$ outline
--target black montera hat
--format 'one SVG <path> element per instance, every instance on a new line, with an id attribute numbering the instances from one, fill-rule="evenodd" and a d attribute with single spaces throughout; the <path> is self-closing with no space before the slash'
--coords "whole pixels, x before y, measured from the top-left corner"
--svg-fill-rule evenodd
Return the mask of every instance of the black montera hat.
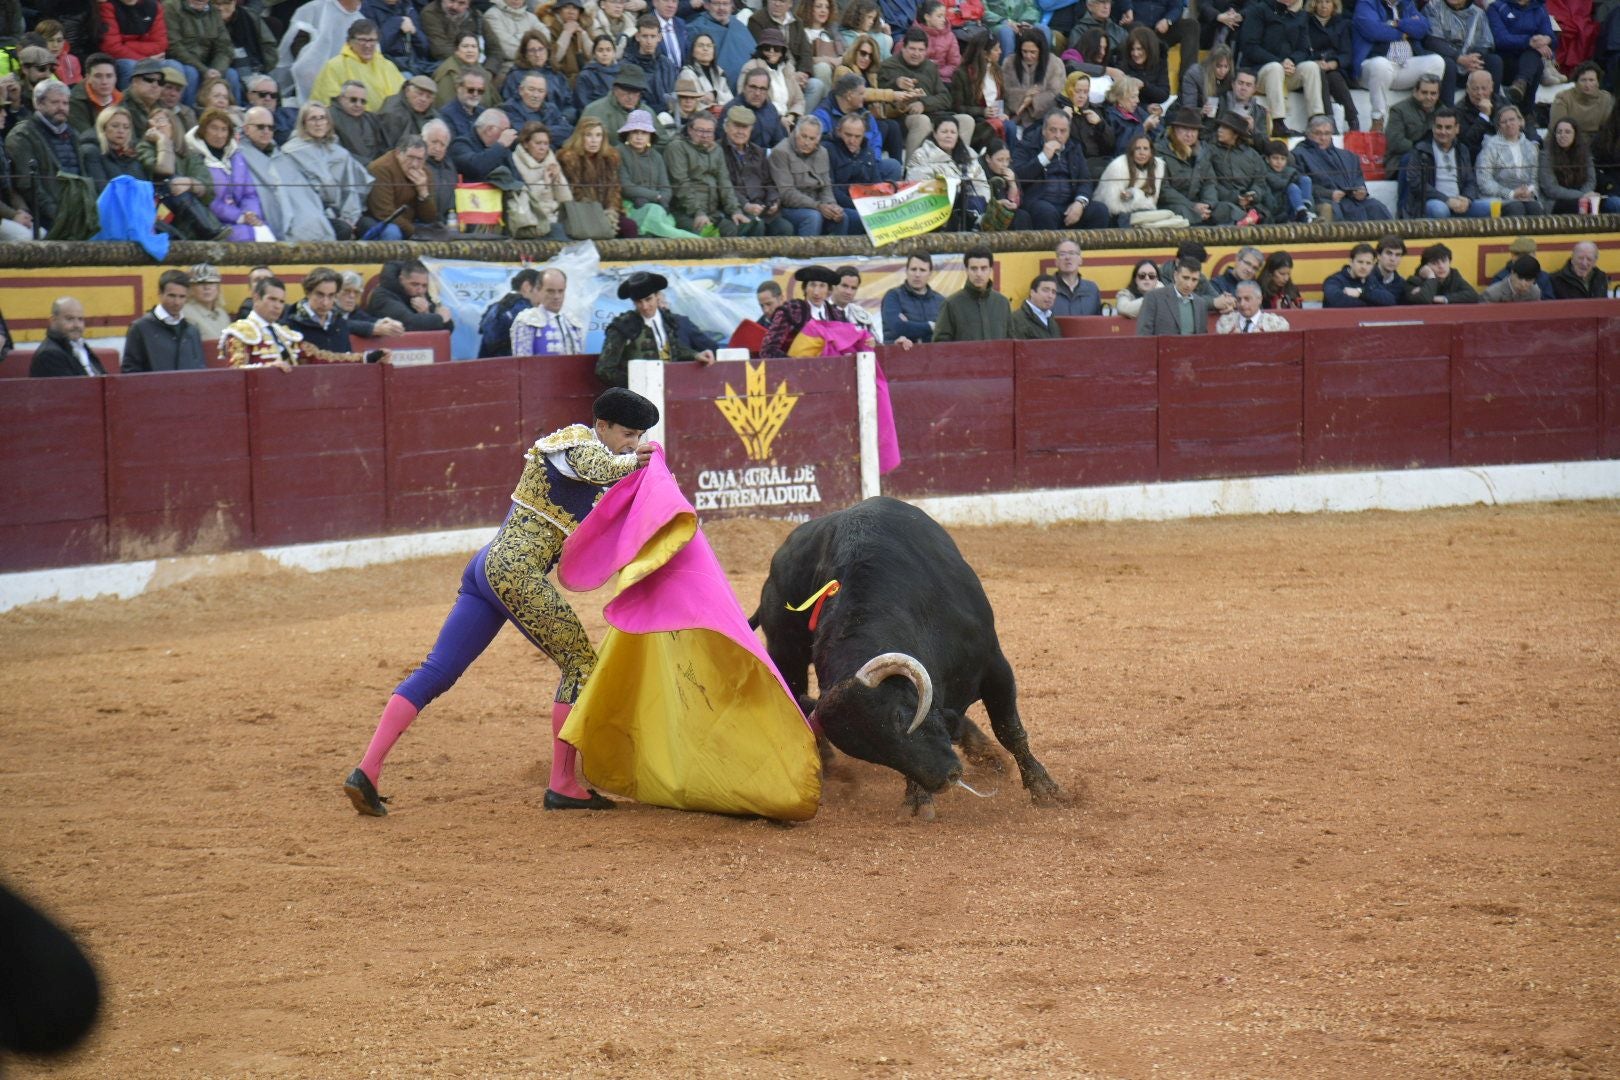
<path id="1" fill-rule="evenodd" d="M 629 429 L 643 431 L 650 429 L 658 424 L 659 414 L 657 406 L 641 395 L 622 387 L 613 387 L 605 391 L 595 399 L 593 406 L 593 418 L 618 424 Z"/>
<path id="2" fill-rule="evenodd" d="M 649 297 L 668 288 L 668 280 L 662 275 L 637 270 L 618 286 L 617 295 L 619 299 L 635 301 Z"/>
<path id="3" fill-rule="evenodd" d="M 818 282 L 833 286 L 839 285 L 839 277 L 832 269 L 819 265 L 811 265 L 799 269 L 794 276 L 796 281 L 805 284 L 812 282 Z"/>

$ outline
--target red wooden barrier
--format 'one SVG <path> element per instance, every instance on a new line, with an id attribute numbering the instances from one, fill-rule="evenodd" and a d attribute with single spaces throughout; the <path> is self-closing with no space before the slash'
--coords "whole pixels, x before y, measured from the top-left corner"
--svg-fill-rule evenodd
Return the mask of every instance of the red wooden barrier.
<path id="1" fill-rule="evenodd" d="M 1437 467 L 1449 464 L 1451 448 L 1450 382 L 1451 326 L 1368 327 L 1352 336 L 1336 330 L 1317 330 L 1304 333 L 1304 467 L 1308 469 Z"/>
<path id="2" fill-rule="evenodd" d="M 1516 322 L 1509 332 L 1493 324 L 1469 324 L 1455 327 L 1451 378 L 1452 463 L 1458 465 L 1493 464 L 1592 459 L 1598 452 L 1598 418 L 1597 319 L 1538 320 Z"/>
<path id="3" fill-rule="evenodd" d="M 1600 437 L 1599 456 L 1606 458 L 1620 458 L 1620 315 L 1598 320 L 1598 336 Z"/>
<path id="4" fill-rule="evenodd" d="M 1532 309 L 1520 304 L 1430 305 L 1421 307 L 1406 305 L 1378 308 L 1316 308 L 1282 312 L 1293 330 L 1360 327 L 1393 323 L 1436 323 L 1510 321 L 1528 318 L 1577 318 L 1620 314 L 1620 300 L 1569 300 L 1565 301 L 1537 301 Z M 1057 320 L 1065 338 L 1136 336 L 1136 320 L 1115 316 L 1076 317 L 1062 316 Z M 1212 334 L 1215 320 L 1212 316 L 1209 329 Z"/>
<path id="5" fill-rule="evenodd" d="M 1236 347 L 1209 349 L 1209 337 L 1159 337 L 1159 459 L 1161 479 L 1166 481 L 1290 473 L 1299 469 L 1302 455 L 1302 336 L 1296 332 L 1245 336 L 1241 352 Z"/>
<path id="6" fill-rule="evenodd" d="M 150 373 L 103 380 L 106 398 L 109 553 L 119 561 L 183 553 L 220 551 L 246 546 L 253 538 L 246 381 L 238 371 L 199 371 L 180 373 Z"/>
<path id="7" fill-rule="evenodd" d="M 567 356 L 522 357 L 513 359 L 520 371 L 520 426 L 523 446 L 530 445 L 538 438 L 571 423 L 589 423 L 592 418 L 592 404 L 603 388 L 594 375 L 595 356 Z"/>
<path id="8" fill-rule="evenodd" d="M 1016 343 L 1016 431 L 1019 487 L 1035 488 L 1154 482 L 1158 477 L 1158 397 L 1157 344 L 1152 339 L 1110 340 L 1104 348 L 1067 340 L 1028 341 Z"/>
<path id="9" fill-rule="evenodd" d="M 106 430 L 103 389 L 108 380 L 55 378 L 19 382 L 8 386 L 0 398 L 0 568 L 9 571 L 104 561 L 107 551 Z"/>
<path id="10" fill-rule="evenodd" d="M 289 373 L 273 370 L 258 370 L 242 373 L 248 379 L 251 444 L 254 541 L 262 545 L 304 542 L 383 533 L 386 523 L 386 459 L 384 439 L 383 369 L 379 365 L 337 364 L 306 367 Z"/>
<path id="11" fill-rule="evenodd" d="M 32 343 L 25 347 L 13 349 L 0 363 L 0 379 L 19 378 L 28 378 L 37 344 Z M 94 347 L 90 350 L 102 364 L 108 376 L 120 374 L 121 355 L 117 350 L 101 347 Z"/>
<path id="12" fill-rule="evenodd" d="M 379 338 L 351 335 L 351 351 L 364 352 L 379 348 L 388 349 L 394 353 L 393 361 L 401 367 L 414 366 L 429 363 L 447 363 L 451 361 L 451 335 L 449 331 L 414 331 L 393 337 Z"/>
<path id="13" fill-rule="evenodd" d="M 519 413 L 519 361 L 511 358 L 460 363 L 384 369 L 388 499 L 387 518 L 389 529 L 446 528 L 497 521 L 504 515 L 520 472 L 525 441 Z"/>
<path id="14" fill-rule="evenodd" d="M 908 352 L 890 346 L 879 353 L 888 380 L 903 458 L 902 465 L 884 478 L 885 490 L 899 495 L 962 494 L 1011 489 L 1017 478 L 1013 415 L 1014 389 L 1013 342 L 940 343 Z"/>

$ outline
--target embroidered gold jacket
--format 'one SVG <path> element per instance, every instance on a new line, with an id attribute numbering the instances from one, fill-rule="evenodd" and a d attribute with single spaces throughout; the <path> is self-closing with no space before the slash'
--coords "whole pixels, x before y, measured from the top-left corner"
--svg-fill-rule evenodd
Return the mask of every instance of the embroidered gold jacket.
<path id="1" fill-rule="evenodd" d="M 232 367 L 247 368 L 265 366 L 279 360 L 294 366 L 315 362 L 334 363 L 365 362 L 363 353 L 341 353 L 320 349 L 304 340 L 301 333 L 287 326 L 269 324 L 256 314 L 251 312 L 247 317 L 230 323 L 220 337 L 220 352 Z"/>

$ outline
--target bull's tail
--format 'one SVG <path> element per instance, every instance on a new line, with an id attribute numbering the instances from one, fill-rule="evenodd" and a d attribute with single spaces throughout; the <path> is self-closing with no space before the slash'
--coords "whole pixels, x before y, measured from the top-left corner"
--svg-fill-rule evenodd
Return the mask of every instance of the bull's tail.
<path id="1" fill-rule="evenodd" d="M 756 608 L 755 612 L 749 616 L 748 623 L 750 629 L 757 630 L 760 625 L 760 611 Z"/>

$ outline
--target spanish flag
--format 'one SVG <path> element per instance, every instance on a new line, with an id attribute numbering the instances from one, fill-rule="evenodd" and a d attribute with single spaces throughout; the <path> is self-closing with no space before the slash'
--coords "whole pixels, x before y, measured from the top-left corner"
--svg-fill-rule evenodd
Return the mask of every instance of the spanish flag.
<path id="1" fill-rule="evenodd" d="M 603 609 L 610 626 L 594 671 L 560 734 L 581 752 L 586 777 L 593 786 L 660 806 L 797 821 L 814 817 L 820 798 L 820 759 L 814 734 L 753 630 L 659 450 L 647 465 L 611 489 L 565 543 L 557 577 L 571 591 L 592 591 L 619 573 L 616 595 Z"/>
<path id="2" fill-rule="evenodd" d="M 502 225 L 503 196 L 501 191 L 493 185 L 482 183 L 457 183 L 455 197 L 455 209 L 459 225 Z"/>

